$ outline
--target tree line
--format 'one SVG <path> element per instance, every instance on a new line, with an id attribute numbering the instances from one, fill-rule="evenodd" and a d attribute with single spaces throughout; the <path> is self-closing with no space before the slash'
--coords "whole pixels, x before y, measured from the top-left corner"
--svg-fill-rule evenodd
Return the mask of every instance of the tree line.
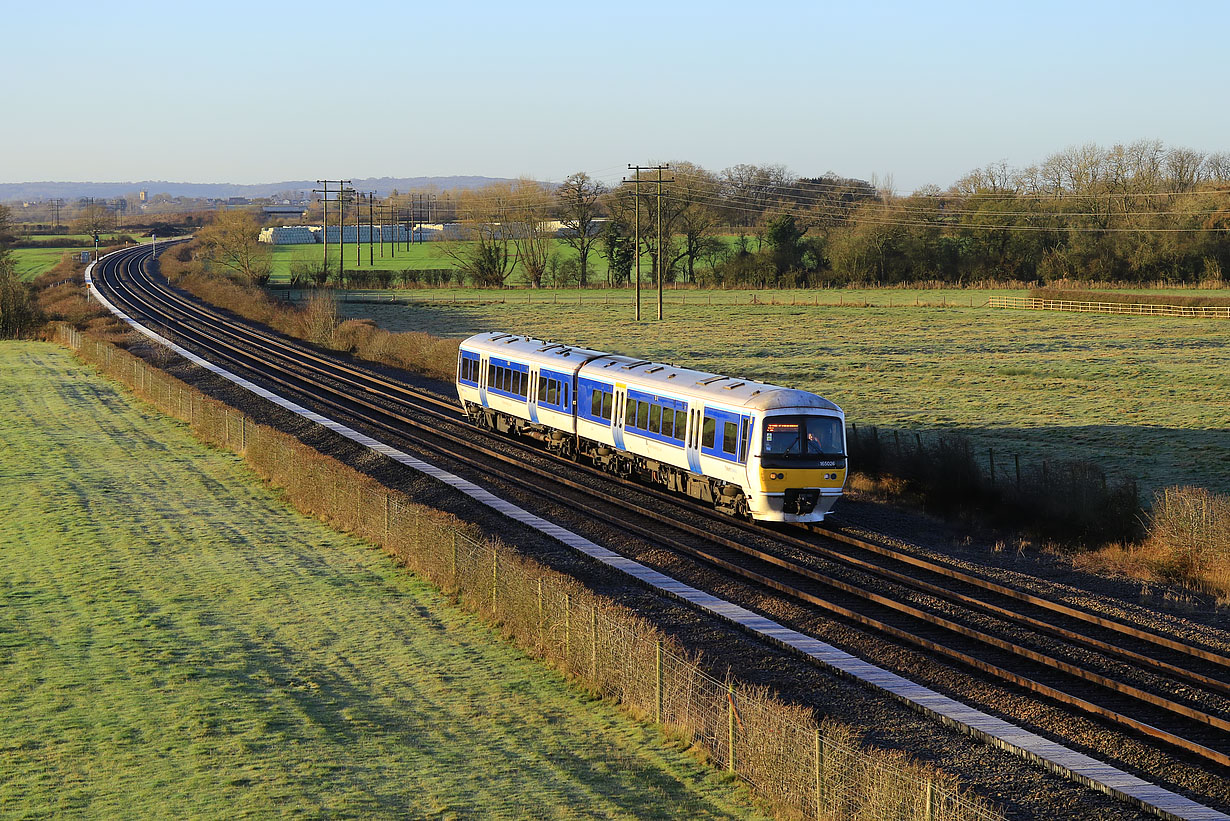
<path id="1" fill-rule="evenodd" d="M 1134 282 L 1219 280 L 1230 261 L 1230 154 L 1204 154 L 1150 140 L 1106 148 L 1090 145 L 1069 148 L 1023 170 L 1000 164 L 974 170 L 945 190 L 931 185 L 905 196 L 892 193 L 891 187 L 829 173 L 815 178 L 796 177 L 781 166 L 737 165 L 716 173 L 689 162 L 672 162 L 659 198 L 656 177 L 642 172 L 639 203 L 631 180 L 610 188 L 582 171 L 555 185 L 524 179 L 457 193 L 450 205 L 471 242 L 450 244 L 446 252 L 475 285 L 504 286 L 516 270 L 531 287 L 564 282 L 591 285 L 594 258 L 606 260 L 606 285 L 629 283 L 639 251 L 643 278 L 650 281 L 660 265 L 665 280 L 716 286 L 769 287 L 936 281 L 958 285 L 987 280 L 1050 282 L 1063 279 Z M 557 236 L 577 252 L 563 259 L 555 250 Z"/>

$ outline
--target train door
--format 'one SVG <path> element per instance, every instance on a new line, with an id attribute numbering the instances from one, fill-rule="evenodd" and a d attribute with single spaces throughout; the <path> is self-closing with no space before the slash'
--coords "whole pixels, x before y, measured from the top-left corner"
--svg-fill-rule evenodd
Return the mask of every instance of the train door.
<path id="1" fill-rule="evenodd" d="M 488 407 L 487 389 L 489 378 L 489 360 L 486 354 L 480 354 L 478 382 L 479 382 L 479 392 L 480 404 L 484 407 Z"/>
<path id="2" fill-rule="evenodd" d="M 700 462 L 699 441 L 703 409 L 700 407 L 689 409 L 686 442 L 686 452 L 689 469 L 694 473 L 701 474 Z"/>
<path id="3" fill-rule="evenodd" d="M 527 406 L 529 418 L 535 423 L 539 422 L 538 408 L 537 406 L 539 385 L 538 380 L 539 370 L 538 366 L 530 364 L 528 375 L 529 383 L 527 387 Z"/>
<path id="4" fill-rule="evenodd" d="M 620 451 L 626 450 L 624 439 L 624 427 L 626 411 L 625 407 L 626 401 L 626 385 L 616 383 L 613 403 L 612 424 L 612 434 L 615 447 Z"/>

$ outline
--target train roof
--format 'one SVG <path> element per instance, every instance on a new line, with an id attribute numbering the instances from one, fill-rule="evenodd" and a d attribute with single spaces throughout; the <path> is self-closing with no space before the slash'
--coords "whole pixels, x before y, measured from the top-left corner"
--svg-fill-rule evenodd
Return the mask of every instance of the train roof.
<path id="1" fill-rule="evenodd" d="M 591 358 L 610 356 L 606 353 L 576 346 L 553 342 L 524 335 L 496 332 L 486 332 L 469 337 L 460 344 L 467 349 L 484 351 L 499 356 L 512 356 L 519 359 L 531 360 L 540 363 L 550 363 L 560 367 L 572 366 L 574 370 L 581 363 Z"/>
<path id="2" fill-rule="evenodd" d="M 584 366 L 583 376 L 624 383 L 634 388 L 654 392 L 658 391 L 751 410 L 771 410 L 801 408 L 841 412 L 841 408 L 829 400 L 811 392 L 681 367 L 513 334 L 489 332 L 470 337 L 461 344 L 468 349 L 485 351 L 489 354 L 506 355 L 519 359 L 574 369 Z"/>

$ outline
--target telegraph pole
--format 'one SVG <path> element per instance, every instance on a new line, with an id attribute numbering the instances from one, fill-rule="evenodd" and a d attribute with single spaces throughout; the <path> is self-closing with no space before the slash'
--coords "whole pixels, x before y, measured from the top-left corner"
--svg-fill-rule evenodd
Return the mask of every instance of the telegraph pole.
<path id="1" fill-rule="evenodd" d="M 635 287 L 635 321 L 639 322 L 641 317 L 640 306 L 640 259 L 639 236 L 639 187 L 641 166 L 628 165 L 628 169 L 635 171 L 634 180 L 634 249 L 635 271 L 634 277 Z M 627 183 L 626 177 L 623 182 Z"/>
<path id="2" fill-rule="evenodd" d="M 374 268 L 374 198 L 375 192 L 373 191 L 368 193 L 367 197 L 369 208 L 369 266 Z"/>
<path id="3" fill-rule="evenodd" d="M 660 262 L 662 256 L 661 249 L 661 186 L 674 180 L 662 180 L 662 171 L 670 168 L 668 164 L 649 167 L 628 165 L 628 169 L 636 172 L 633 179 L 634 187 L 634 249 L 635 271 L 635 318 L 638 322 L 641 318 L 640 305 L 640 264 L 641 252 L 639 244 L 640 231 L 639 216 L 639 185 L 642 171 L 657 171 L 657 250 L 654 268 L 658 271 L 658 319 L 662 319 L 662 278 Z M 626 178 L 622 182 L 629 182 Z"/>
<path id="4" fill-rule="evenodd" d="M 657 214 L 657 250 L 656 259 L 658 292 L 657 297 L 657 317 L 659 321 L 663 319 L 663 283 L 665 274 L 662 230 L 662 211 L 661 207 L 662 189 L 664 182 L 673 183 L 674 179 L 664 181 L 662 175 L 663 170 L 668 169 L 669 165 L 660 165 L 656 167 L 657 173 Z"/>
<path id="5" fill-rule="evenodd" d="M 339 285 L 343 284 L 342 281 L 344 277 L 344 208 L 345 186 L 352 181 L 346 180 L 338 180 L 339 186 L 338 202 L 339 208 L 338 216 L 339 234 L 339 266 L 338 277 Z"/>
<path id="6" fill-rule="evenodd" d="M 354 195 L 355 204 L 354 225 L 356 231 L 355 244 L 355 248 L 356 256 L 355 260 L 356 268 L 361 267 L 361 247 L 359 227 L 361 216 L 360 198 L 361 194 L 351 188 L 351 194 Z"/>
<path id="7" fill-rule="evenodd" d="M 324 189 L 314 189 L 312 193 L 322 193 L 322 220 L 323 246 L 323 261 L 322 266 L 325 276 L 325 281 L 327 281 L 328 275 L 328 244 L 327 221 L 327 206 L 328 180 L 317 180 L 318 184 L 322 185 Z"/>

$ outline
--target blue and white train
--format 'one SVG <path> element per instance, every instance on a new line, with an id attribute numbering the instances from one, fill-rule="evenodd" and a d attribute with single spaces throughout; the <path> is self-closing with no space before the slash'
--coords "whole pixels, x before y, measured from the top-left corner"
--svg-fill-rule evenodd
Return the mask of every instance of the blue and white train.
<path id="1" fill-rule="evenodd" d="M 469 337 L 460 346 L 457 376 L 458 396 L 470 420 L 481 427 L 540 440 L 551 450 L 567 458 L 581 457 L 614 474 L 653 483 L 707 502 L 727 513 L 771 522 L 821 522 L 841 495 L 847 475 L 844 414 L 835 403 L 811 393 L 506 333 L 488 332 Z"/>

